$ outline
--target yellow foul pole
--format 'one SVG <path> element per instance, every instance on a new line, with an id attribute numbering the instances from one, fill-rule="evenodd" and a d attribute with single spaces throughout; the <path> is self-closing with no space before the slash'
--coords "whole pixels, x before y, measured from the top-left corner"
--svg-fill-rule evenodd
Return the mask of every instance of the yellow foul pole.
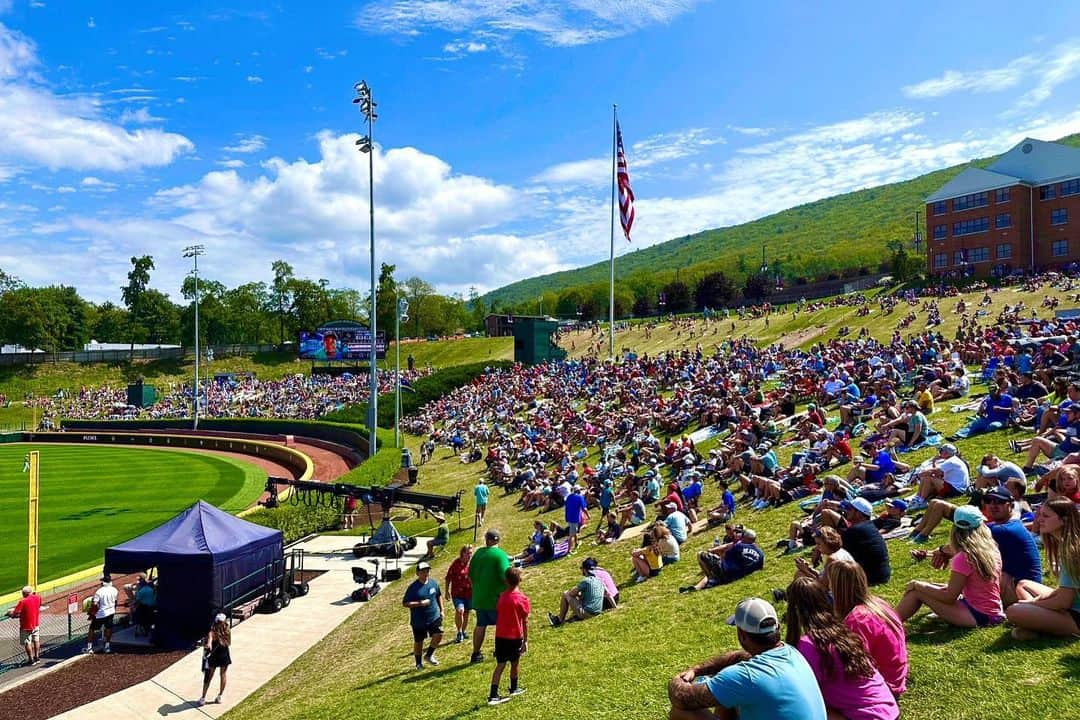
<path id="1" fill-rule="evenodd" d="M 25 468 L 29 474 L 28 531 L 28 549 L 27 584 L 35 588 L 38 584 L 39 537 L 39 496 L 40 492 L 39 469 L 39 451 L 31 451 L 26 455 Z"/>

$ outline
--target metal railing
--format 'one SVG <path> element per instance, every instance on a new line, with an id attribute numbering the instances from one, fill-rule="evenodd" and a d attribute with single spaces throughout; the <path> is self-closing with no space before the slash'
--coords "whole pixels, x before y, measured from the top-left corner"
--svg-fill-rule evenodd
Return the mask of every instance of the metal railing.
<path id="1" fill-rule="evenodd" d="M 62 362 L 82 363 L 103 362 L 121 362 L 129 360 L 182 359 L 193 355 L 193 348 L 181 347 L 167 348 L 137 349 L 132 352 L 126 349 L 82 351 L 38 352 L 4 353 L 0 354 L 0 366 L 43 364 Z M 211 346 L 215 357 L 272 352 L 281 350 L 283 346 L 272 344 L 225 344 Z"/>
<path id="2" fill-rule="evenodd" d="M 83 641 L 89 627 L 89 621 L 85 613 L 81 612 L 74 616 L 41 613 L 39 624 L 39 632 L 42 655 L 49 650 L 74 642 Z M 6 617 L 0 618 L 0 674 L 21 666 L 26 660 L 25 648 L 20 641 L 19 620 Z"/>

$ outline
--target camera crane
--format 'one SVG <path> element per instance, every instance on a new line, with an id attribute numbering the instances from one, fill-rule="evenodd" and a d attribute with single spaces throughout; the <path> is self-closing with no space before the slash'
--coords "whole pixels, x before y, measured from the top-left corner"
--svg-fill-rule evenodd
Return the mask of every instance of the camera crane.
<path id="1" fill-rule="evenodd" d="M 461 491 L 453 495 L 442 495 L 418 492 L 404 487 L 391 485 L 381 487 L 361 486 L 344 483 L 329 483 L 268 476 L 265 490 L 270 496 L 259 504 L 272 509 L 285 502 L 295 506 L 343 508 L 345 498 L 353 498 L 366 507 L 373 532 L 368 541 L 359 543 L 352 550 L 356 557 L 380 556 L 387 557 L 399 557 L 416 546 L 416 539 L 402 536 L 394 526 L 389 517 L 389 511 L 394 507 L 405 507 L 419 513 L 457 513 L 460 525 Z M 379 529 L 374 528 L 371 511 L 371 505 L 379 505 L 382 510 L 382 520 Z M 278 499 L 278 486 L 290 487 L 290 494 L 283 500 Z"/>

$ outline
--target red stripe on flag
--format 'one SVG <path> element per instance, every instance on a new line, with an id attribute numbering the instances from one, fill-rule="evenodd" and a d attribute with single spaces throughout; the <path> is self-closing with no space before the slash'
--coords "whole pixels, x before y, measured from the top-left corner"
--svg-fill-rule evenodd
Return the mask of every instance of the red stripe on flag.
<path id="1" fill-rule="evenodd" d="M 625 155 L 621 131 L 616 120 L 617 152 L 617 184 L 619 196 L 620 220 L 624 234 L 628 242 L 631 240 L 631 230 L 635 217 L 634 201 L 635 197 L 631 187 L 627 161 Z"/>

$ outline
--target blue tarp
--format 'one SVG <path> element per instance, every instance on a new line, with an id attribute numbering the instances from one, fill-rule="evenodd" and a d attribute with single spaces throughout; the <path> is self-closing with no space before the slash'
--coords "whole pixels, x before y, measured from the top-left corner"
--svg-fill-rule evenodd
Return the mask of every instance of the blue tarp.
<path id="1" fill-rule="evenodd" d="M 162 525 L 132 540 L 105 550 L 105 571 L 112 573 L 126 573 L 157 568 L 158 588 L 157 642 L 162 645 L 177 647 L 189 644 L 205 634 L 214 615 L 249 593 L 270 585 L 284 572 L 283 532 L 246 522 L 201 500 Z"/>

